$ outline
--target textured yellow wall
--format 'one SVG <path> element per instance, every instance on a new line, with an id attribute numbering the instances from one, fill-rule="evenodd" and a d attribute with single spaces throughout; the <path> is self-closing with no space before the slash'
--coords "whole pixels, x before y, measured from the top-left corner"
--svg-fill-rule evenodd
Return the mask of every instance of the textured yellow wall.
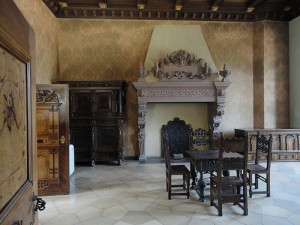
<path id="1" fill-rule="evenodd" d="M 57 27 L 58 21 L 43 2 L 40 0 L 14 0 L 14 1 L 32 28 L 34 29 L 36 41 L 36 83 L 39 84 L 46 83 L 50 83 L 55 80 L 58 73 L 57 41 Z"/>
<path id="2" fill-rule="evenodd" d="M 265 101 L 264 106 L 265 110 L 264 117 L 264 128 L 289 128 L 290 123 L 289 114 L 289 70 L 288 31 L 288 24 L 284 22 L 281 23 L 268 21 L 264 22 L 265 27 L 264 38 L 264 56 L 265 60 L 264 71 L 265 76 L 264 89 L 264 97 Z M 256 96 L 258 98 L 260 97 Z"/>
<path id="3" fill-rule="evenodd" d="M 299 74 L 300 68 L 300 41 L 299 43 L 300 37 L 300 16 L 289 22 L 289 53 L 290 63 L 289 61 L 290 69 L 290 124 L 291 128 L 300 128 L 300 100 L 299 102 L 300 96 L 300 92 L 299 88 L 300 78 Z"/>
<path id="4" fill-rule="evenodd" d="M 228 134 L 233 134 L 234 128 L 252 128 L 254 123 L 253 104 L 255 93 L 253 93 L 253 67 L 255 57 L 261 57 L 259 53 L 254 56 L 253 33 L 253 23 L 243 23 L 171 21 L 99 20 L 61 19 L 59 22 L 58 43 L 59 73 L 58 80 L 116 80 L 123 79 L 128 82 L 127 105 L 127 119 L 125 129 L 125 156 L 138 156 L 137 141 L 137 115 L 136 94 L 131 85 L 131 81 L 137 81 L 137 71 L 139 64 L 144 62 L 154 25 L 200 25 L 205 39 L 216 66 L 220 70 L 225 62 L 232 73 L 232 83 L 226 92 L 226 105 L 221 128 Z M 269 56 L 267 61 L 279 63 L 275 68 L 272 64 L 264 64 L 264 66 L 272 66 L 271 70 L 264 68 L 270 76 L 276 77 L 278 72 L 288 68 L 284 61 L 285 53 L 278 52 L 274 54 L 269 51 L 277 44 L 268 40 L 264 40 L 265 51 Z M 285 23 L 271 23 L 269 36 L 270 40 L 279 38 L 278 42 L 282 47 L 286 44 L 284 30 Z M 274 117 L 279 118 L 289 108 L 284 104 L 282 109 L 276 111 Z M 278 87 L 284 96 L 287 91 L 284 84 L 281 89 L 281 83 L 277 82 Z M 274 119 L 267 116 L 259 115 L 272 122 L 266 124 L 274 123 Z M 272 98 L 274 91 L 265 95 L 266 98 Z M 278 36 L 278 32 L 284 32 Z M 288 125 L 282 124 L 282 128 Z"/>
<path id="5" fill-rule="evenodd" d="M 284 22 L 272 22 L 262 21 L 254 24 L 254 91 L 254 119 L 255 117 L 254 126 L 256 128 L 289 128 L 289 71 L 288 66 L 289 62 L 288 51 L 288 24 Z"/>
<path id="6" fill-rule="evenodd" d="M 79 19 L 56 19 L 41 0 L 14 0 L 17 5 L 36 33 L 37 77 L 37 83 L 49 83 L 56 80 L 126 80 L 128 84 L 127 99 L 127 118 L 125 126 L 125 156 L 138 156 L 137 139 L 137 115 L 136 94 L 131 85 L 131 81 L 137 81 L 137 69 L 140 63 L 144 62 L 154 25 L 200 25 L 205 39 L 216 66 L 219 71 L 225 62 L 232 73 L 232 83 L 227 90 L 225 112 L 221 126 L 226 134 L 233 134 L 233 128 L 252 128 L 255 120 L 260 120 L 269 127 L 288 127 L 289 116 L 286 114 L 289 110 L 288 102 L 284 100 L 288 95 L 288 69 L 286 51 L 288 47 L 287 36 L 287 23 L 265 22 L 264 32 L 267 36 L 263 36 L 264 44 L 264 54 L 269 55 L 264 60 L 263 68 L 264 77 L 271 81 L 264 84 L 264 100 L 269 99 L 269 104 L 264 106 L 263 113 L 254 114 L 255 108 L 253 103 L 254 98 L 260 98 L 262 94 L 253 93 L 254 61 L 261 57 L 260 53 L 254 53 L 253 23 L 172 21 L 101 20 Z"/>

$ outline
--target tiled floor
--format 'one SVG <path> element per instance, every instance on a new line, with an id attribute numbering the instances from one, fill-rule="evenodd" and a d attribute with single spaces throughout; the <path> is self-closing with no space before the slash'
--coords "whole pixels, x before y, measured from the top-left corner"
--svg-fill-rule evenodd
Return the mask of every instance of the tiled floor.
<path id="1" fill-rule="evenodd" d="M 232 225 L 250 224 L 255 225 L 300 225 L 300 162 L 272 162 L 271 171 L 271 197 L 267 198 L 263 195 L 254 195 L 249 201 L 249 216 L 243 216 L 241 209 L 231 204 L 226 204 L 223 209 L 223 217 L 217 216 L 217 210 L 206 202 L 199 202 L 197 194 L 192 191 L 190 200 L 183 196 L 172 196 L 172 200 L 168 200 L 165 188 L 165 164 L 140 164 L 135 161 L 123 162 L 122 166 L 112 165 L 97 165 L 93 167 L 77 167 L 71 179 L 71 195 L 42 197 L 47 202 L 46 209 L 39 213 L 39 225 L 46 225 L 159 225 L 219 225 L 223 224 Z"/>

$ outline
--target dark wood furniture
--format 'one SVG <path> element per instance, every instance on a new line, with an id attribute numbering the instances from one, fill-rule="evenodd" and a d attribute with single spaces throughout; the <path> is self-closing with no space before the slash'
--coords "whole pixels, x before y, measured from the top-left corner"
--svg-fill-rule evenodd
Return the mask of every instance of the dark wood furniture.
<path id="1" fill-rule="evenodd" d="M 38 186 L 39 195 L 49 195 L 68 194 L 70 189 L 69 156 L 69 106 L 68 102 L 69 96 L 69 91 L 66 84 L 38 84 L 36 87 L 36 108 L 37 138 Z"/>
<path id="2" fill-rule="evenodd" d="M 125 117 L 125 95 L 126 81 L 87 81 L 83 82 L 75 81 L 61 81 L 59 82 L 69 84 L 70 114 L 70 142 L 74 145 L 75 151 L 75 163 L 88 163 L 93 165 L 97 162 L 104 161 L 117 161 L 119 165 L 123 159 L 123 125 Z"/>
<path id="3" fill-rule="evenodd" d="M 235 129 L 235 137 L 242 137 L 247 136 L 248 148 L 248 160 L 255 160 L 256 144 L 256 137 L 257 131 L 264 135 L 272 135 L 272 143 L 271 147 L 272 151 L 272 160 L 300 160 L 300 129 Z"/>
<path id="4" fill-rule="evenodd" d="M 216 174 L 212 173 L 210 180 L 210 199 L 211 205 L 216 207 L 218 211 L 218 215 L 222 217 L 222 207 L 223 203 L 233 203 L 237 205 L 243 209 L 244 215 L 248 215 L 247 185 L 247 157 L 243 157 L 247 154 L 247 150 L 244 138 L 230 138 L 224 139 L 222 135 L 221 142 L 221 147 L 218 153 L 218 168 Z M 224 172 L 231 171 L 233 170 L 238 172 L 232 175 L 228 176 L 223 176 Z M 243 151 L 243 154 L 238 153 Z"/>
<path id="5" fill-rule="evenodd" d="M 203 176 L 203 172 L 210 171 L 210 172 L 217 171 L 218 160 L 219 152 L 218 150 L 207 150 L 203 151 L 193 150 L 189 150 L 191 151 L 187 151 L 187 153 L 189 157 L 190 163 L 190 168 L 192 181 L 192 185 L 198 194 L 200 198 L 200 201 L 204 201 L 207 196 L 204 195 L 204 190 L 206 186 L 206 183 Z M 200 176 L 199 181 L 197 177 L 197 172 L 199 172 Z"/>
<path id="6" fill-rule="evenodd" d="M 190 195 L 189 189 L 190 185 L 190 172 L 186 167 L 185 165 L 171 165 L 170 156 L 170 144 L 171 144 L 168 139 L 165 135 L 162 135 L 162 141 L 163 145 L 164 153 L 166 168 L 166 188 L 168 192 L 168 198 L 170 201 L 171 197 L 171 196 L 178 195 L 186 195 L 188 199 Z M 172 184 L 172 176 L 174 175 L 178 175 L 182 176 L 182 184 Z M 178 190 L 172 192 L 172 188 L 179 188 L 177 187 L 182 187 L 184 191 Z"/>
<path id="7" fill-rule="evenodd" d="M 141 0 L 137 1 L 127 0 L 102 1 L 96 0 L 83 1 L 75 0 L 62 1 L 54 0 L 56 1 L 42 0 L 57 18 L 75 18 L 80 19 L 84 18 L 93 19 L 111 19 L 128 20 L 132 19 L 137 20 L 179 20 L 198 21 L 249 22 L 255 22 L 263 20 L 285 21 L 289 21 L 299 16 L 299 9 L 300 5 L 298 1 L 274 0 L 255 1 L 251 0 L 235 1 L 230 0 L 212 1 L 181 1 L 159 0 Z M 289 7 L 283 11 L 283 6 Z"/>
<path id="8" fill-rule="evenodd" d="M 162 126 L 161 133 L 162 137 L 165 136 L 168 138 L 169 154 L 169 156 L 173 158 L 175 154 L 180 155 L 180 154 L 184 157 L 188 156 L 187 155 L 186 151 L 190 150 L 191 138 L 192 127 L 183 120 L 180 120 L 180 119 L 176 117 L 165 125 Z M 164 148 L 163 147 L 161 153 L 163 157 L 164 152 Z"/>
<path id="9" fill-rule="evenodd" d="M 249 181 L 249 197 L 251 198 L 253 194 L 266 194 L 268 198 L 269 196 L 270 198 L 270 177 L 271 157 L 271 153 L 272 135 L 262 135 L 258 133 L 256 136 L 256 151 L 254 164 L 248 164 L 248 168 L 247 170 Z M 266 189 L 264 190 L 259 190 L 253 191 L 252 186 L 254 186 L 256 190 L 258 187 L 259 180 L 260 180 L 266 183 Z M 253 180 L 253 174 L 254 176 L 254 183 Z M 260 155 L 264 155 L 263 157 Z"/>

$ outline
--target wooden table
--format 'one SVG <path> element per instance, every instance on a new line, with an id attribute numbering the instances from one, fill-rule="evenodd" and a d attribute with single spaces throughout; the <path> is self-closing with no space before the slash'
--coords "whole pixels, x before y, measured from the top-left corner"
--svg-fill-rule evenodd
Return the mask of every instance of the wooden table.
<path id="1" fill-rule="evenodd" d="M 204 190 L 206 186 L 206 182 L 204 180 L 203 173 L 207 171 L 210 172 L 217 171 L 217 167 L 218 161 L 219 151 L 217 150 L 206 150 L 202 151 L 192 150 L 191 151 L 187 151 L 187 152 L 189 156 L 190 164 L 190 168 L 192 179 L 192 185 L 194 189 L 195 189 L 199 196 L 201 201 L 204 201 L 206 196 L 204 194 Z M 200 174 L 200 178 L 197 182 L 197 172 L 201 173 Z"/>
<path id="2" fill-rule="evenodd" d="M 204 190 L 206 186 L 206 182 L 204 180 L 203 174 L 204 172 L 208 172 L 210 173 L 218 170 L 218 166 L 219 150 L 206 150 L 202 151 L 196 150 L 190 150 L 192 151 L 187 151 L 187 152 L 189 156 L 190 164 L 190 168 L 192 179 L 193 180 L 192 185 L 198 194 L 200 198 L 201 201 L 204 201 L 206 197 L 210 197 L 204 195 Z M 223 157 L 230 157 L 228 158 L 237 157 L 245 157 L 241 154 L 236 152 L 225 152 L 227 153 L 223 153 Z M 200 174 L 200 178 L 198 182 L 197 181 L 197 172 L 201 173 Z M 229 176 L 229 170 L 227 173 L 223 173 L 226 171 L 222 171 L 224 176 Z"/>

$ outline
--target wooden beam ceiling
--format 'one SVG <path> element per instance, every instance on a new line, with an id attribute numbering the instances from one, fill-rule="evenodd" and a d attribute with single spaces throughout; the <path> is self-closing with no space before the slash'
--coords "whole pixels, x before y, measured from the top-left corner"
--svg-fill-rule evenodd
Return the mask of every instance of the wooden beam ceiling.
<path id="1" fill-rule="evenodd" d="M 123 19 L 168 20 L 182 20 L 215 21 L 240 21 L 249 22 L 261 20 L 289 21 L 300 15 L 300 1 L 296 0 L 43 0 L 56 17 L 61 18 L 84 18 L 107 19 Z"/>

